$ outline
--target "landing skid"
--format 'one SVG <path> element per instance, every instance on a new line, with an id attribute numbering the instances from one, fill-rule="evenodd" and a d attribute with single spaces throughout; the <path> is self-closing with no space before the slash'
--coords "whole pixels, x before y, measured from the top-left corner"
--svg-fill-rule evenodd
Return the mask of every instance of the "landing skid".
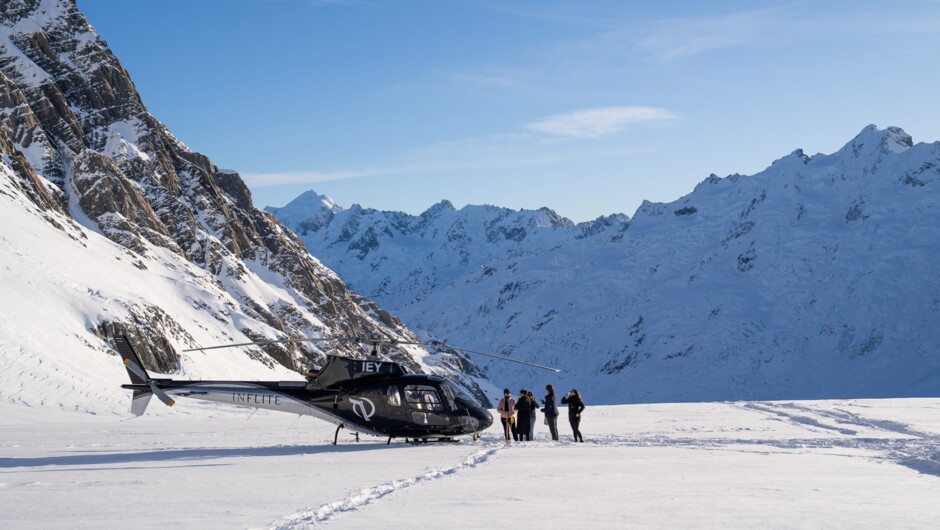
<path id="1" fill-rule="evenodd" d="M 334 435 L 333 446 L 337 445 L 337 442 L 339 430 L 345 427 L 345 425 L 341 423 L 337 427 Z"/>
<path id="2" fill-rule="evenodd" d="M 406 438 L 405 442 L 413 445 L 426 444 L 435 442 L 446 443 L 459 443 L 460 440 L 450 437 L 446 437 L 442 438 Z"/>
<path id="3" fill-rule="evenodd" d="M 337 445 L 338 437 L 339 430 L 345 428 L 345 424 L 339 424 L 334 434 L 333 446 Z M 360 440 L 359 436 L 359 432 L 354 432 L 355 440 L 358 443 Z"/>

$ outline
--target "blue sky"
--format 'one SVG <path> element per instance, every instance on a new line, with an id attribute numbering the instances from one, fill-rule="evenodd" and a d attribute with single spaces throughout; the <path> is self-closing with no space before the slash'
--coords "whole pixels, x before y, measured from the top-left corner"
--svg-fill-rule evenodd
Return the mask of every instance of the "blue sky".
<path id="1" fill-rule="evenodd" d="M 631 215 L 643 200 L 672 202 L 710 174 L 754 174 L 798 147 L 810 153 L 833 153 L 868 124 L 901 126 L 918 141 L 940 141 L 940 72 L 940 2 L 927 0 L 794 2 L 661 2 L 517 0 L 78 0 L 78 4 L 130 73 L 148 109 L 190 147 L 209 156 L 220 167 L 239 171 L 251 188 L 257 206 L 281 206 L 309 188 L 332 196 L 337 202 L 417 214 L 444 198 L 456 204 L 493 204 L 517 209 L 547 206 L 578 222 L 616 212 Z"/>

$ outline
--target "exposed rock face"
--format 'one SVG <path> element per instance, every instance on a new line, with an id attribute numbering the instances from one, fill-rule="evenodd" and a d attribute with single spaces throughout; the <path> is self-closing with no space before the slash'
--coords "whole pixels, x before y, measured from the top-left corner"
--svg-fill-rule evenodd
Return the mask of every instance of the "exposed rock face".
<path id="1" fill-rule="evenodd" d="M 157 264 L 177 270 L 222 305 L 194 299 L 193 305 L 211 312 L 220 323 L 219 341 L 233 339 L 232 332 L 259 339 L 306 336 L 382 334 L 412 340 L 416 338 L 400 322 L 368 300 L 349 291 L 340 279 L 309 254 L 301 242 L 270 214 L 254 208 L 249 190 L 236 172 L 220 171 L 207 157 L 190 150 L 148 112 L 127 72 L 79 11 L 73 0 L 6 0 L 0 4 L 0 156 L 17 180 L 15 185 L 40 211 L 49 212 L 44 219 L 80 239 L 87 230 L 98 232 L 128 250 L 129 265 L 144 270 Z M 177 369 L 181 361 L 171 345 L 194 345 L 194 340 L 172 313 L 127 302 L 125 315 L 113 319 L 100 315 L 89 318 L 88 331 L 103 338 L 125 333 L 133 335 L 149 368 L 164 371 Z M 289 368 L 299 370 L 323 360 L 323 349 L 316 343 L 269 346 L 256 356 L 264 362 L 269 357 Z M 331 350 L 355 356 L 362 354 L 355 344 L 331 344 Z M 402 350 L 391 353 L 416 369 L 427 368 Z"/>
<path id="2" fill-rule="evenodd" d="M 164 333 L 176 339 L 191 342 L 192 338 L 168 315 L 156 306 L 145 306 L 140 308 L 135 308 L 131 313 L 131 319 L 127 322 L 103 322 L 94 330 L 96 335 L 103 339 L 109 340 L 115 337 L 123 336 L 127 337 L 144 365 L 150 369 L 163 373 L 173 372 L 180 368 L 180 356 Z"/>

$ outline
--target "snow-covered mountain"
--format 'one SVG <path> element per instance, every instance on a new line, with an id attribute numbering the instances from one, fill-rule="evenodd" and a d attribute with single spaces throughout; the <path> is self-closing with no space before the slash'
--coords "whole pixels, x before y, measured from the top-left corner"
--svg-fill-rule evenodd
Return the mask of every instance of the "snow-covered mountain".
<path id="1" fill-rule="evenodd" d="M 417 339 L 400 321 L 368 299 L 349 291 L 336 275 L 309 254 L 298 239 L 268 214 L 253 207 L 250 192 L 236 172 L 220 170 L 204 155 L 191 151 L 147 111 L 126 71 L 71 0 L 4 0 L 0 5 L 0 296 L 0 400 L 29 405 L 66 406 L 76 400 L 64 397 L 72 392 L 84 396 L 82 410 L 108 412 L 127 409 L 128 396 L 119 386 L 127 376 L 110 346 L 110 337 L 127 333 L 151 370 L 193 378 L 300 378 L 295 372 L 322 361 L 327 346 L 314 343 L 181 354 L 183 348 L 270 338 L 379 334 L 402 340 Z M 412 369 L 453 374 L 460 360 L 409 346 L 396 348 L 391 355 Z M 356 345 L 330 343 L 330 350 L 354 356 L 365 355 Z M 469 387 L 474 382 L 456 372 Z"/>
<path id="2" fill-rule="evenodd" d="M 344 209 L 310 191 L 283 208 L 269 208 L 353 289 L 384 304 L 422 334 L 474 349 L 503 353 L 517 359 L 558 366 L 565 372 L 558 376 L 502 363 L 483 361 L 484 370 L 498 386 L 541 388 L 545 383 L 582 388 L 589 401 L 613 403 L 655 401 L 936 395 L 940 378 L 940 143 L 915 145 L 902 129 L 867 127 L 835 154 L 808 156 L 798 149 L 754 176 L 709 177 L 686 196 L 667 204 L 644 203 L 631 219 L 619 214 L 576 225 L 548 210 L 516 211 L 488 206 L 468 206 L 457 211 L 445 200 L 418 216 L 353 207 Z"/>

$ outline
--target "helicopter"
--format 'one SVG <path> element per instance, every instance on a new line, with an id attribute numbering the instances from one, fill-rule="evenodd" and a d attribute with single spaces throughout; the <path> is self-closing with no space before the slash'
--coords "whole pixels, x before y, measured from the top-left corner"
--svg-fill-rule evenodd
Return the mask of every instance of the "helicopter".
<path id="1" fill-rule="evenodd" d="M 172 408 L 176 396 L 311 416 L 337 425 L 332 445 L 337 444 L 340 428 L 353 431 L 358 442 L 360 433 L 388 437 L 387 446 L 396 437 L 411 443 L 425 443 L 430 441 L 453 442 L 457 436 L 471 435 L 475 441 L 493 422 L 493 418 L 483 405 L 462 391 L 456 383 L 442 376 L 410 373 L 400 363 L 380 359 L 379 350 L 382 345 L 412 344 L 449 349 L 487 356 L 556 372 L 557 369 L 491 354 L 438 344 L 392 340 L 377 336 L 271 340 L 189 349 L 183 352 L 246 346 L 296 342 L 347 341 L 370 344 L 372 348 L 369 358 L 365 360 L 329 355 L 319 371 L 310 370 L 305 381 L 233 381 L 213 380 L 189 381 L 150 377 L 126 336 L 114 337 L 114 344 L 123 361 L 132 382 L 121 387 L 133 391 L 131 413 L 137 416 L 144 414 L 152 395 Z"/>

